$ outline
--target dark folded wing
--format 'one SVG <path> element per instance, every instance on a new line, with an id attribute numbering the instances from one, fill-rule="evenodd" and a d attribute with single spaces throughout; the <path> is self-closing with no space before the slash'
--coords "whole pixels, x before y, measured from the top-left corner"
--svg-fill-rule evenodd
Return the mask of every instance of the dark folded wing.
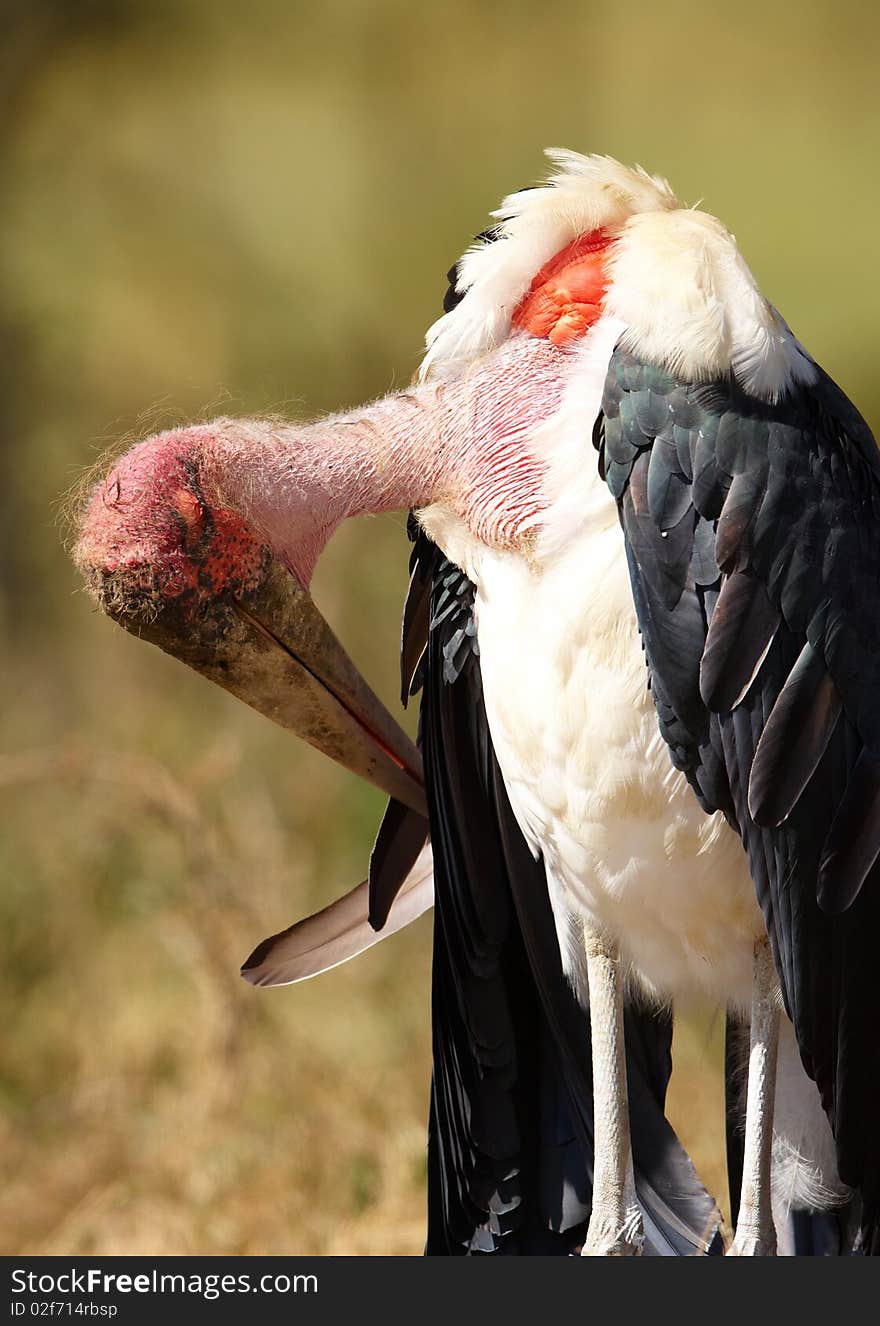
<path id="1" fill-rule="evenodd" d="M 433 972 L 433 1072 L 428 1167 L 429 1205 L 428 1254 L 494 1253 L 566 1253 L 583 1241 L 590 1200 L 592 1127 L 589 1018 L 576 1001 L 563 974 L 543 866 L 531 856 L 510 808 L 487 728 L 473 618 L 473 586 L 421 535 L 415 548 L 414 583 L 428 575 L 432 586 L 430 629 L 424 667 L 421 730 L 435 867 L 435 930 Z M 662 1113 L 670 1066 L 671 1024 L 663 1013 L 627 1010 L 627 1051 L 636 1179 L 645 1217 L 647 1250 L 656 1255 L 679 1255 L 718 1249 L 718 1214 Z"/>
<path id="2" fill-rule="evenodd" d="M 873 1240 L 880 1187 L 880 988 L 873 971 L 880 934 L 880 470 L 877 447 L 863 419 L 820 369 L 815 384 L 796 388 L 776 405 L 754 400 L 731 381 L 691 385 L 619 348 L 612 355 L 596 439 L 605 480 L 619 503 L 634 596 L 659 722 L 676 767 L 683 770 L 706 810 L 722 809 L 743 837 L 785 998 L 807 1071 L 816 1079 L 834 1130 L 842 1178 L 862 1189 L 865 1211 L 864 1237 Z"/>

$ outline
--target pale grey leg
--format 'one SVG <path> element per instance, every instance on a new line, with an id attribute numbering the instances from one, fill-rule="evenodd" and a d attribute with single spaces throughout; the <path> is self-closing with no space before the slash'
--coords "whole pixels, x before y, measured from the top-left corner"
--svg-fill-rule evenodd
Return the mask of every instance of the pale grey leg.
<path id="1" fill-rule="evenodd" d="M 773 1119 L 779 1027 L 776 981 L 769 941 L 763 939 L 756 945 L 753 981 L 743 1174 L 740 1207 L 734 1241 L 727 1256 L 775 1256 L 777 1251 L 776 1233 L 772 1215 L 771 1196 L 771 1168 L 773 1133 Z"/>
<path id="2" fill-rule="evenodd" d="M 644 1238 L 641 1214 L 635 1191 L 629 1125 L 623 1015 L 623 992 L 618 948 L 607 937 L 587 923 L 583 929 L 586 948 L 592 1036 L 594 1127 L 594 1163 L 592 1209 L 587 1236 L 582 1252 L 583 1256 L 626 1256 L 641 1255 Z"/>

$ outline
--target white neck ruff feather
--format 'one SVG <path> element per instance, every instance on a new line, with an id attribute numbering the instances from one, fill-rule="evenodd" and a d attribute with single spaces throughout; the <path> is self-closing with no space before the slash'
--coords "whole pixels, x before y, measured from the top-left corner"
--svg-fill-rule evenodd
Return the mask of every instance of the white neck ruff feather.
<path id="1" fill-rule="evenodd" d="M 732 236 L 718 220 L 703 212 L 682 207 L 665 180 L 626 167 L 611 158 L 551 149 L 547 154 L 557 168 L 544 186 L 510 195 L 494 215 L 499 220 L 494 239 L 476 243 L 460 261 L 457 289 L 465 298 L 429 329 L 421 379 L 450 377 L 499 345 L 510 333 L 512 315 L 541 266 L 579 236 L 603 227 L 614 239 L 606 311 L 625 325 L 623 340 L 633 351 L 689 380 L 706 380 L 731 374 L 748 393 L 768 401 L 780 398 L 794 383 L 815 381 L 816 366 L 779 315 L 762 295 Z"/>

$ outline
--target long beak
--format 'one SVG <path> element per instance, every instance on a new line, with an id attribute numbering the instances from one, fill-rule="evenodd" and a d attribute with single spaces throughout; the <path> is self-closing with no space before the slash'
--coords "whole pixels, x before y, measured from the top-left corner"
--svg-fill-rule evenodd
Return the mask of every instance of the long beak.
<path id="1" fill-rule="evenodd" d="M 258 588 L 235 598 L 217 598 L 194 613 L 190 602 L 165 600 L 153 621 L 121 611 L 111 585 L 91 584 L 102 607 L 128 630 L 152 642 L 400 802 L 425 816 L 426 807 L 420 754 L 359 673 L 305 589 L 273 557 L 267 557 L 267 569 Z"/>

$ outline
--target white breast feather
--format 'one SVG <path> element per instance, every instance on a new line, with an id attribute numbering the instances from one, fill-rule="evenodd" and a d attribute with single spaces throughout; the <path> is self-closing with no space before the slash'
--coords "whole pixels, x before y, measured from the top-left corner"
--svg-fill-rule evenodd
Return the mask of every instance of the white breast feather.
<path id="1" fill-rule="evenodd" d="M 535 433 L 530 442 L 548 465 L 553 501 L 544 532 L 530 555 L 487 549 L 453 516 L 441 522 L 434 507 L 430 533 L 475 582 L 478 636 L 488 722 L 513 809 L 529 845 L 546 860 L 553 905 L 570 976 L 578 981 L 577 954 L 569 943 L 571 915 L 587 917 L 616 936 L 638 982 L 662 1000 L 699 993 L 725 1004 L 748 1004 L 754 941 L 763 926 L 742 846 L 721 815 L 706 816 L 682 774 L 673 770 L 650 697 L 616 504 L 599 476 L 589 426 L 598 413 L 607 363 L 620 324 L 603 318 L 578 348 L 561 406 Z"/>
<path id="2" fill-rule="evenodd" d="M 514 553 L 487 553 L 481 561 L 476 610 L 487 718 L 512 806 L 532 850 L 542 855 L 566 912 L 587 918 L 616 937 L 636 979 L 661 1000 L 698 995 L 745 1007 L 750 995 L 753 945 L 763 926 L 742 845 L 719 813 L 707 817 L 682 774 L 672 767 L 649 693 L 616 511 L 603 529 L 591 528 L 551 565 L 533 569 Z"/>

